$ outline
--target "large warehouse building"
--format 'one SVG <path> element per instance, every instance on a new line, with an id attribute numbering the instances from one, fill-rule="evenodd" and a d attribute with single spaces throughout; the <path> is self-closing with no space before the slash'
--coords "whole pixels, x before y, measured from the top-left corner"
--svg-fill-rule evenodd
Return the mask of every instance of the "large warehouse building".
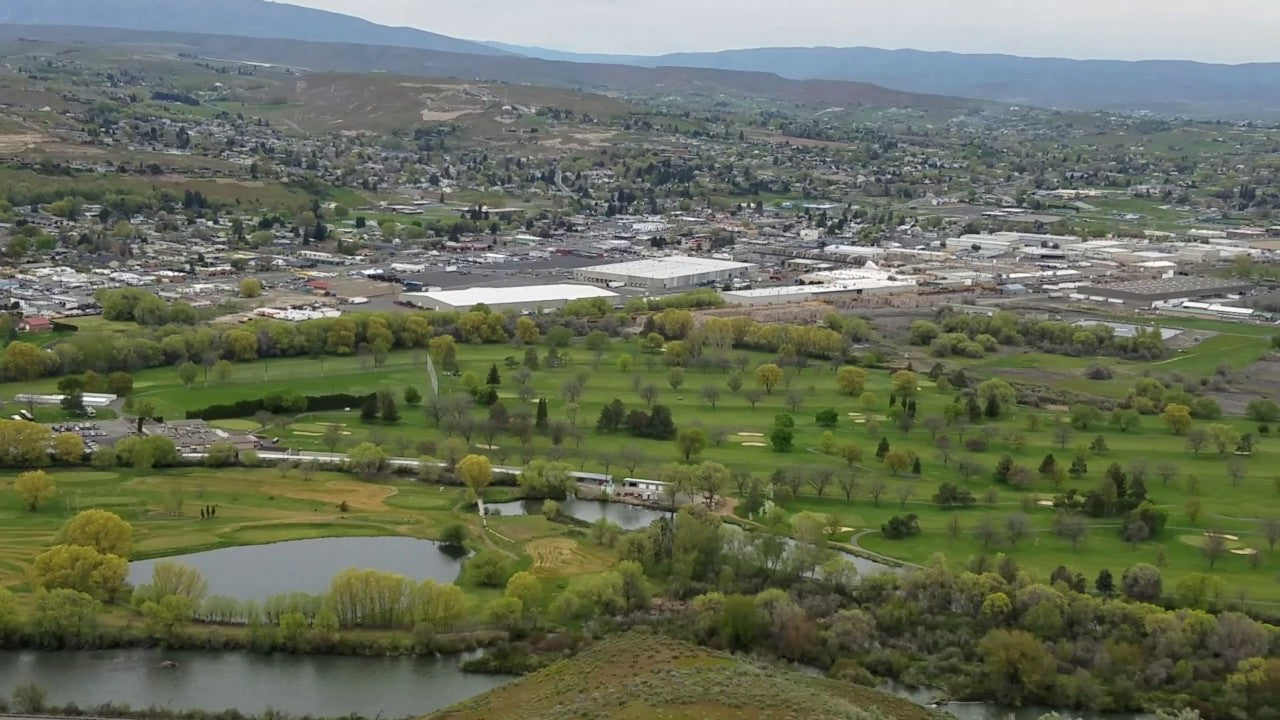
<path id="1" fill-rule="evenodd" d="M 725 282 L 737 278 L 750 278 L 757 268 L 755 264 L 688 256 L 670 256 L 579 268 L 574 271 L 574 279 L 601 285 L 616 283 L 655 291 L 683 289 L 705 284 Z"/>
<path id="2" fill-rule="evenodd" d="M 1104 285 L 1083 286 L 1077 289 L 1078 296 L 1094 300 L 1145 307 L 1152 307 L 1160 305 L 1179 305 L 1183 303 L 1251 292 L 1257 287 L 1251 282 L 1238 280 L 1188 276 L 1176 276 L 1169 278 L 1131 281 Z"/>
<path id="3" fill-rule="evenodd" d="M 477 287 L 455 290 L 424 292 L 407 292 L 400 295 L 400 301 L 426 309 L 466 311 L 481 303 L 497 313 L 512 310 L 519 312 L 531 312 L 563 308 L 569 301 L 596 298 L 603 298 L 613 305 L 617 304 L 618 294 L 604 289 L 588 285 L 566 284 L 549 284 L 545 285 L 505 287 Z"/>

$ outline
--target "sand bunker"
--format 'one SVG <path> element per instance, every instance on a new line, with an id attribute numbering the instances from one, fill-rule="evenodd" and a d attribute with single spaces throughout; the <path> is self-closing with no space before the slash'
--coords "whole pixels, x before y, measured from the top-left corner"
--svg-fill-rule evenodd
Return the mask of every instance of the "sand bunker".
<path id="1" fill-rule="evenodd" d="M 742 445 L 746 447 L 767 447 L 767 443 L 757 442 L 743 442 Z"/>

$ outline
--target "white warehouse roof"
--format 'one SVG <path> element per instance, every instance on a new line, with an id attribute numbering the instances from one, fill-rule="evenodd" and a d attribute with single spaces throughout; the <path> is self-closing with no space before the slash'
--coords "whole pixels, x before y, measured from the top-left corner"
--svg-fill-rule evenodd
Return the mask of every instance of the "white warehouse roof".
<path id="1" fill-rule="evenodd" d="M 543 285 L 504 287 L 477 287 L 455 290 L 409 293 L 403 293 L 407 297 L 425 297 L 437 302 L 461 308 L 471 308 L 478 304 L 495 305 L 503 305 L 516 303 L 533 304 L 543 302 L 566 301 L 595 298 L 618 298 L 617 293 L 590 285 L 568 284 Z"/>
<path id="2" fill-rule="evenodd" d="M 752 269 L 754 264 L 689 256 L 670 256 L 580 268 L 578 273 L 590 273 L 594 272 L 654 279 L 669 279 L 710 272 Z"/>

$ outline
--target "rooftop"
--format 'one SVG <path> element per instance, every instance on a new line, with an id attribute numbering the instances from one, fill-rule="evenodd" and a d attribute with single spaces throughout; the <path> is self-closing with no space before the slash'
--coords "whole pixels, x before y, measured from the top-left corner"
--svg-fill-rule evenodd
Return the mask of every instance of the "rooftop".
<path id="1" fill-rule="evenodd" d="M 662 279 L 674 278 L 694 274 L 721 271 L 752 269 L 754 264 L 689 256 L 670 256 L 585 267 L 580 269 L 581 272 L 594 272 Z"/>
<path id="2" fill-rule="evenodd" d="M 617 293 L 590 285 L 566 284 L 503 287 L 477 287 L 455 290 L 409 293 L 403 295 L 411 297 L 424 297 L 456 307 L 472 307 L 479 304 L 531 303 L 599 298 L 618 298 Z"/>
<path id="3" fill-rule="evenodd" d="M 1171 278 L 1138 280 L 1104 285 L 1089 286 L 1089 290 L 1102 290 L 1115 291 L 1140 295 L 1151 295 L 1186 292 L 1193 293 L 1205 293 L 1235 291 L 1253 288 L 1253 283 L 1237 280 L 1189 276 L 1176 276 Z"/>

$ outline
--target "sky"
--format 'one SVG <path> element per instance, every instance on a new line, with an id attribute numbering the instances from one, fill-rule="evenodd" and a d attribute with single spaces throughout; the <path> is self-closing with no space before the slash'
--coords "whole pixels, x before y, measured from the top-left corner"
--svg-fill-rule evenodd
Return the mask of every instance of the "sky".
<path id="1" fill-rule="evenodd" d="M 857 0 L 426 0 L 288 0 L 295 4 L 355 15 L 381 24 L 409 26 L 457 37 L 573 51 L 616 54 L 653 54 L 751 47 L 826 45 L 1006 53 L 1015 55 L 1119 59 L 1183 59 L 1230 63 L 1280 60 L 1274 38 L 1280 26 L 1280 0 L 907 0 L 896 2 Z"/>

